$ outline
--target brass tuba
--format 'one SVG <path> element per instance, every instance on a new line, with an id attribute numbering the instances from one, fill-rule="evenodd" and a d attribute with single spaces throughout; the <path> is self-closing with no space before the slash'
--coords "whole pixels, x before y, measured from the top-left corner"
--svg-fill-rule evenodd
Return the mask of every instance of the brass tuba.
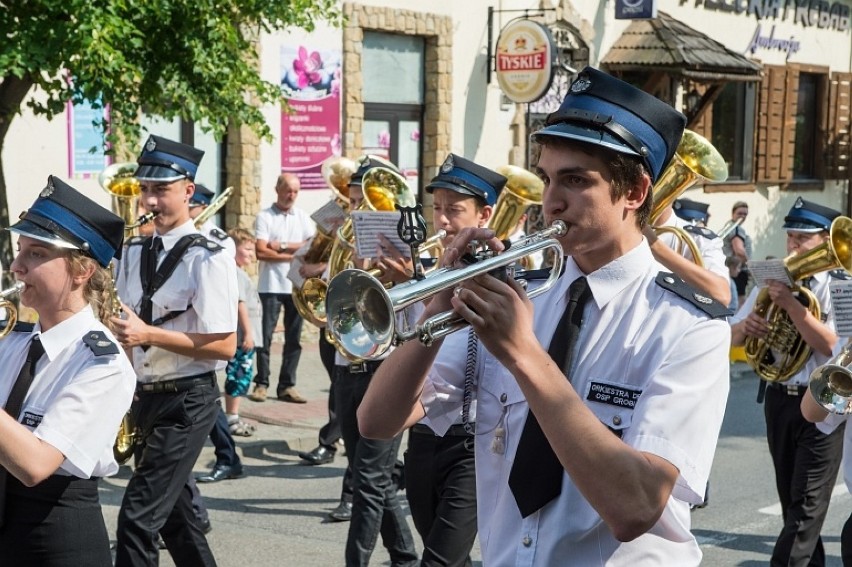
<path id="1" fill-rule="evenodd" d="M 674 156 L 653 187 L 653 204 L 649 221 L 652 226 L 664 211 L 687 189 L 699 181 L 718 183 L 726 180 L 728 176 L 728 168 L 724 159 L 715 147 L 704 137 L 686 128 Z M 704 265 L 696 244 L 689 234 L 681 228 L 672 226 L 653 227 L 658 234 L 671 233 L 690 251 L 694 263 L 702 267 Z"/>
<path id="2" fill-rule="evenodd" d="M 508 179 L 494 206 L 494 212 L 488 223 L 488 227 L 494 231 L 497 238 L 502 240 L 508 238 L 513 232 L 521 217 L 531 205 L 541 205 L 544 188 L 544 182 L 537 176 L 531 172 L 518 166 L 510 165 L 505 165 L 494 170 Z"/>
<path id="3" fill-rule="evenodd" d="M 768 289 L 760 289 L 752 312 L 766 319 L 769 326 L 768 334 L 764 338 L 747 337 L 744 345 L 747 362 L 762 379 L 771 382 L 782 382 L 788 380 L 801 369 L 811 355 L 812 348 L 805 342 L 785 311 L 777 307 L 770 299 Z M 829 240 L 813 249 L 786 257 L 783 261 L 792 282 L 796 282 L 821 272 L 837 268 L 852 269 L 852 219 L 841 215 L 831 223 Z M 821 309 L 818 300 L 809 289 L 794 284 L 792 288 L 808 301 L 808 310 L 818 320 L 821 316 Z"/>

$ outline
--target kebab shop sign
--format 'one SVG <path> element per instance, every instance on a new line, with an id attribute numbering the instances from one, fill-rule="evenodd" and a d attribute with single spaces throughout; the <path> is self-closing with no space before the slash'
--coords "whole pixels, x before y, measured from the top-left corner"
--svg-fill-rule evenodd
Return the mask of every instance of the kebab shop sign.
<path id="1" fill-rule="evenodd" d="M 510 100 L 517 103 L 527 103 L 536 101 L 548 91 L 553 78 L 553 66 L 555 47 L 549 30 L 539 23 L 526 19 L 518 19 L 507 25 L 501 32 L 497 42 L 495 67 L 498 84 Z"/>

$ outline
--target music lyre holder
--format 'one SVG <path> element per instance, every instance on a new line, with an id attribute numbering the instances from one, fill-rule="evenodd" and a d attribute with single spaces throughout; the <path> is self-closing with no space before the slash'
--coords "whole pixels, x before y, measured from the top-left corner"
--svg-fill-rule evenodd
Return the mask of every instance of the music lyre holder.
<path id="1" fill-rule="evenodd" d="M 425 278 L 425 272 L 420 258 L 419 249 L 426 239 L 426 231 L 427 227 L 425 219 L 422 214 L 422 204 L 417 204 L 412 207 L 403 207 L 396 205 L 401 214 L 397 227 L 399 236 L 402 241 L 410 247 L 414 274 L 414 279 L 419 280 Z"/>

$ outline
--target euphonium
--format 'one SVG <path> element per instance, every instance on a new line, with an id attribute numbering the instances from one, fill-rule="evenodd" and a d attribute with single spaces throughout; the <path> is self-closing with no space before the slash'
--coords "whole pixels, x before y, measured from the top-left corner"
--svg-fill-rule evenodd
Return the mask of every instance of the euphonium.
<path id="1" fill-rule="evenodd" d="M 832 413 L 845 415 L 852 412 L 852 339 L 843 348 L 841 352 L 826 363 L 816 368 L 811 374 L 809 382 L 809 391 L 814 398 L 823 408 Z"/>
<path id="2" fill-rule="evenodd" d="M 690 187 L 701 180 L 711 183 L 724 182 L 728 176 L 727 164 L 722 156 L 707 139 L 692 131 L 687 129 L 683 134 L 674 156 L 653 187 L 653 205 L 649 221 L 652 226 L 667 207 L 669 207 L 677 197 Z M 703 261 L 695 243 L 688 233 L 680 228 L 672 226 L 653 227 L 658 234 L 671 233 L 689 249 L 695 264 L 703 267 Z"/>
<path id="3" fill-rule="evenodd" d="M 328 323 L 327 329 L 334 337 L 337 346 L 350 356 L 359 359 L 376 359 L 385 353 L 391 346 L 416 338 L 426 345 L 464 327 L 468 324 L 451 310 L 431 318 L 411 331 L 404 331 L 396 328 L 395 314 L 399 311 L 473 277 L 511 266 L 527 255 L 549 248 L 554 250 L 554 262 L 548 280 L 542 285 L 529 293 L 528 297 L 534 297 L 551 288 L 559 277 L 563 261 L 562 246 L 555 237 L 565 234 L 566 226 L 562 221 L 555 221 L 550 227 L 514 244 L 506 251 L 460 268 L 439 268 L 423 279 L 406 282 L 387 290 L 382 282 L 363 270 L 347 269 L 330 281 L 327 295 Z"/>
<path id="4" fill-rule="evenodd" d="M 13 329 L 18 319 L 18 313 L 16 305 L 11 301 L 8 298 L 21 292 L 25 288 L 25 284 L 20 281 L 16 281 L 11 287 L 0 292 L 0 310 L 5 309 L 7 314 L 6 325 L 0 332 L 0 339 L 5 338 Z"/>
<path id="5" fill-rule="evenodd" d="M 811 355 L 812 349 L 803 339 L 786 312 L 772 302 L 767 289 L 762 288 L 755 301 L 753 312 L 766 320 L 769 326 L 768 334 L 764 338 L 747 337 L 744 345 L 747 362 L 762 379 L 771 382 L 782 382 L 788 380 L 801 369 Z M 786 257 L 783 261 L 791 281 L 796 282 L 821 272 L 841 267 L 847 271 L 852 270 L 852 219 L 841 215 L 831 223 L 829 240 L 813 249 Z M 807 288 L 793 284 L 792 291 L 797 292 L 808 301 L 808 310 L 817 320 L 822 316 L 818 299 Z"/>
<path id="6" fill-rule="evenodd" d="M 112 210 L 125 221 L 125 236 L 133 235 L 133 230 L 144 223 L 141 216 L 137 221 L 136 210 L 136 205 L 141 193 L 141 183 L 134 175 L 138 165 L 134 162 L 113 163 L 100 173 L 98 177 L 99 184 L 112 196 Z"/>

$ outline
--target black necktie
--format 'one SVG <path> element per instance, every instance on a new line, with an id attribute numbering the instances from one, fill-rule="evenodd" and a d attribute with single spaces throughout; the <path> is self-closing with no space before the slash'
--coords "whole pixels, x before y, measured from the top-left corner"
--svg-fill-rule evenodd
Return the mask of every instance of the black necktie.
<path id="1" fill-rule="evenodd" d="M 152 323 L 152 315 L 153 307 L 150 290 L 153 283 L 157 268 L 159 254 L 163 247 L 162 238 L 158 237 L 153 237 L 149 250 L 144 250 L 142 258 L 145 272 L 142 275 L 141 280 L 143 283 L 143 298 L 141 303 L 139 317 L 147 324 Z"/>
<path id="2" fill-rule="evenodd" d="M 18 375 L 10 393 L 4 408 L 7 413 L 16 420 L 19 416 L 27 393 L 34 379 L 36 363 L 44 353 L 44 348 L 37 335 L 31 341 L 26 360 Z M 5 500 L 8 471 L 0 465 L 0 527 L 4 522 Z"/>
<path id="3" fill-rule="evenodd" d="M 558 496 L 561 492 L 563 468 L 546 438 L 534 414 L 529 410 L 508 482 L 523 517 L 527 517 Z M 578 338 L 584 306 L 592 294 L 585 277 L 580 277 L 572 283 L 569 289 L 569 302 L 552 338 L 548 353 L 567 376 L 572 362 L 572 354 Z"/>

